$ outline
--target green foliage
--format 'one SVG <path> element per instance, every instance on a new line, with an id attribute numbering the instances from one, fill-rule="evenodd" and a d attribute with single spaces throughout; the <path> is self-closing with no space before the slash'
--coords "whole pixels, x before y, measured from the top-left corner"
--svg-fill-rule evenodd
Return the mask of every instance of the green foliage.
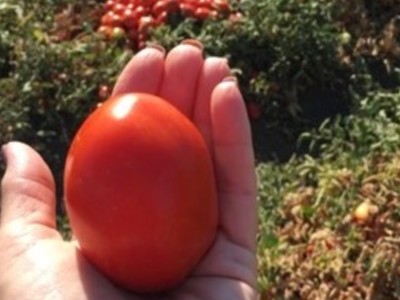
<path id="1" fill-rule="evenodd" d="M 112 85 L 117 75 L 132 55 L 132 51 L 120 48 L 117 44 L 111 44 L 101 40 L 92 32 L 83 30 L 79 37 L 70 41 L 64 41 L 54 42 L 50 32 L 44 27 L 43 23 L 39 23 L 40 17 L 32 14 L 22 6 L 9 6 L 6 10 L 17 11 L 13 14 L 8 12 L 6 20 L 0 24 L 0 48 L 7 60 L 0 61 L 3 67 L 8 67 L 8 72 L 0 78 L 0 139 L 1 143 L 14 139 L 23 141 L 34 146 L 45 158 L 52 168 L 60 184 L 65 154 L 72 137 L 78 126 L 92 109 L 102 100 L 98 95 L 99 85 Z"/>
<path id="2" fill-rule="evenodd" d="M 355 155 L 363 156 L 373 153 L 388 153 L 397 151 L 400 140 L 400 90 L 390 91 L 376 90 L 369 93 L 360 101 L 353 114 L 346 117 L 338 117 L 331 120 L 326 120 L 319 128 L 309 132 L 303 133 L 299 140 L 299 143 L 309 143 L 310 151 L 314 153 L 318 153 L 322 152 L 327 156 L 341 155 L 350 151 Z"/>
<path id="3" fill-rule="evenodd" d="M 319 86 L 328 89 L 337 88 L 339 84 L 345 89 L 347 67 L 340 62 L 337 53 L 338 38 L 339 30 L 333 18 L 334 7 L 334 1 L 301 1 L 271 0 L 259 1 L 245 0 L 237 3 L 235 7 L 244 16 L 237 20 L 229 19 L 218 22 L 212 21 L 201 23 L 189 20 L 174 26 L 161 28 L 153 34 L 153 40 L 165 45 L 169 48 L 186 38 L 196 38 L 202 41 L 208 54 L 228 57 L 231 65 L 238 75 L 247 98 L 252 99 L 264 105 L 267 111 L 276 118 L 278 114 L 277 108 L 284 107 L 291 113 L 295 115 L 300 112 L 299 95 L 304 91 L 315 86 Z"/>

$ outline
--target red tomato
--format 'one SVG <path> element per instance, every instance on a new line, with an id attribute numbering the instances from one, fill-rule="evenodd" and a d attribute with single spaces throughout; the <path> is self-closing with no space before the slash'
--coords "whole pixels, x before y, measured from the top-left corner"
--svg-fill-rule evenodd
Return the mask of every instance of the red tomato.
<path id="1" fill-rule="evenodd" d="M 230 8 L 229 4 L 227 0 L 214 0 L 213 2 L 213 6 L 219 11 L 221 11 L 225 12 L 230 10 Z"/>
<path id="2" fill-rule="evenodd" d="M 212 16 L 211 11 L 210 9 L 203 7 L 197 7 L 194 13 L 196 18 L 200 20 L 204 20 Z"/>
<path id="3" fill-rule="evenodd" d="M 152 10 L 153 15 L 156 17 L 164 12 L 171 13 L 175 13 L 179 11 L 179 1 L 177 0 L 159 0 L 153 5 Z"/>
<path id="4" fill-rule="evenodd" d="M 153 27 L 157 24 L 156 23 L 155 19 L 151 16 L 142 16 L 139 20 L 139 27 L 138 27 L 140 32 L 147 32 L 149 28 Z"/>
<path id="5" fill-rule="evenodd" d="M 256 120 L 260 118 L 262 114 L 262 109 L 260 105 L 256 103 L 251 101 L 252 102 L 247 103 L 247 110 L 249 118 L 253 120 Z"/>
<path id="6" fill-rule="evenodd" d="M 172 12 L 175 13 L 179 11 L 179 0 L 169 0 L 169 3 L 168 12 Z"/>
<path id="7" fill-rule="evenodd" d="M 183 3 L 195 6 L 195 7 L 199 6 L 199 0 L 184 0 L 180 2 Z"/>
<path id="8" fill-rule="evenodd" d="M 146 47 L 146 42 L 148 38 L 148 34 L 147 31 L 140 31 L 142 32 L 138 32 L 137 39 L 137 47 L 138 49 L 142 49 Z"/>
<path id="9" fill-rule="evenodd" d="M 190 4 L 185 3 L 181 3 L 179 6 L 180 9 L 183 16 L 188 17 L 193 17 L 195 14 L 196 7 Z"/>
<path id="10" fill-rule="evenodd" d="M 108 86 L 103 84 L 102 86 L 101 84 L 98 90 L 98 95 L 100 99 L 100 100 L 104 100 L 108 98 L 110 94 L 110 90 Z"/>
<path id="11" fill-rule="evenodd" d="M 138 23 L 138 19 L 136 13 L 131 9 L 127 9 L 124 11 L 123 18 L 123 23 L 126 28 L 132 28 L 136 27 Z"/>
<path id="12" fill-rule="evenodd" d="M 101 20 L 101 25 L 106 26 L 117 27 L 122 25 L 122 17 L 116 14 L 112 11 L 110 11 L 103 15 L 103 16 Z"/>
<path id="13" fill-rule="evenodd" d="M 119 15 L 123 15 L 124 12 L 126 8 L 126 5 L 125 5 L 121 3 L 118 3 L 114 5 L 113 9 L 112 9 L 115 14 Z"/>
<path id="14" fill-rule="evenodd" d="M 99 27 L 97 31 L 99 33 L 104 37 L 106 38 L 110 38 L 112 34 L 113 30 L 113 27 L 107 26 L 102 25 L 102 26 Z"/>
<path id="15" fill-rule="evenodd" d="M 145 15 L 147 12 L 147 10 L 142 6 L 137 6 L 134 12 L 135 12 L 136 18 L 138 19 Z"/>
<path id="16" fill-rule="evenodd" d="M 219 16 L 219 12 L 216 10 L 213 9 L 211 10 L 210 11 L 209 17 L 215 20 L 216 18 L 217 20 Z"/>
<path id="17" fill-rule="evenodd" d="M 107 100 L 89 116 L 75 136 L 67 157 L 64 178 L 65 197 L 72 228 L 85 257 L 116 284 L 136 292 L 154 292 L 172 288 L 186 278 L 212 245 L 216 233 L 218 213 L 216 190 L 211 159 L 203 138 L 194 125 L 180 112 L 161 98 L 145 94 L 127 94 Z"/>
<path id="18" fill-rule="evenodd" d="M 213 1 L 211 0 L 199 0 L 197 1 L 198 3 L 198 7 L 202 7 L 210 9 L 214 7 L 212 5 Z"/>
<path id="19" fill-rule="evenodd" d="M 161 12 L 158 16 L 157 15 L 156 21 L 155 21 L 157 25 L 159 25 L 167 23 L 168 19 L 168 12 L 166 11 Z"/>
<path id="20" fill-rule="evenodd" d="M 158 1 L 156 0 L 137 0 L 138 4 L 142 5 L 146 7 L 150 7 L 151 6 L 156 2 Z"/>
<path id="21" fill-rule="evenodd" d="M 138 36 L 138 32 L 136 28 L 130 28 L 128 32 L 128 37 L 132 40 L 134 41 L 137 40 Z"/>
<path id="22" fill-rule="evenodd" d="M 163 12 L 167 11 L 169 4 L 169 0 L 160 0 L 155 3 L 152 8 L 152 13 L 156 16 L 160 15 Z"/>
<path id="23" fill-rule="evenodd" d="M 108 0 L 105 4 L 105 9 L 108 10 L 112 10 L 115 4 L 115 0 Z"/>
<path id="24" fill-rule="evenodd" d="M 111 11 L 109 11 L 103 15 L 101 19 L 101 25 L 106 26 L 111 26 L 113 15 L 114 17 L 114 13 Z"/>
<path id="25" fill-rule="evenodd" d="M 230 19 L 228 20 L 232 22 L 230 23 L 236 23 L 241 21 L 243 17 L 242 13 L 238 12 L 235 12 L 230 14 L 228 19 Z"/>
<path id="26" fill-rule="evenodd" d="M 146 41 L 139 38 L 137 44 L 137 49 L 144 49 L 146 46 Z"/>

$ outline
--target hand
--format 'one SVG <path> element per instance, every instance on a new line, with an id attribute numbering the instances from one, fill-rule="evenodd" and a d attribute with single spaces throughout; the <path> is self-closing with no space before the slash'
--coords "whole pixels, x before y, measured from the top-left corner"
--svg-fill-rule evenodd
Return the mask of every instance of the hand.
<path id="1" fill-rule="evenodd" d="M 256 184 L 250 130 L 243 101 L 234 79 L 229 76 L 229 67 L 224 59 L 215 57 L 203 59 L 201 45 L 195 41 L 186 41 L 170 51 L 166 57 L 162 48 L 155 46 L 146 48 L 133 57 L 120 76 L 113 91 L 114 95 L 129 92 L 142 92 L 159 95 L 174 105 L 193 121 L 203 135 L 213 156 L 219 197 L 219 229 L 216 240 L 212 248 L 185 282 L 179 287 L 161 296 L 135 295 L 118 288 L 94 268 L 82 255 L 76 243 L 63 241 L 56 229 L 55 214 L 55 184 L 50 170 L 40 156 L 30 147 L 22 143 L 12 142 L 2 147 L 7 165 L 1 188 L 0 253 L 0 300 L 75 299 L 111 300 L 115 299 L 182 300 L 200 299 L 211 300 L 256 300 L 256 259 L 255 255 L 257 219 L 256 210 Z"/>

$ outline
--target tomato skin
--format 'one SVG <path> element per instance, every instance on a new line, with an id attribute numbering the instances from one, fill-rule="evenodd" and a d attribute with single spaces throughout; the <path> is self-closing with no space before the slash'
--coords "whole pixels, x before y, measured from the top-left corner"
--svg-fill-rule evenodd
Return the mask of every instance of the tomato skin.
<path id="1" fill-rule="evenodd" d="M 115 0 L 108 0 L 105 4 L 105 9 L 108 10 L 112 10 L 112 8 L 113 8 L 115 4 Z"/>
<path id="2" fill-rule="evenodd" d="M 181 3 L 179 6 L 180 9 L 183 16 L 188 17 L 194 17 L 196 9 L 196 7 L 190 4 L 186 3 Z"/>
<path id="3" fill-rule="evenodd" d="M 107 26 L 102 25 L 102 26 L 99 27 L 97 31 L 99 33 L 104 37 L 107 39 L 111 37 L 113 31 L 113 27 Z"/>
<path id="4" fill-rule="evenodd" d="M 85 257 L 116 284 L 136 292 L 155 292 L 169 289 L 177 285 L 190 273 L 212 244 L 216 233 L 218 213 L 216 190 L 211 159 L 203 138 L 193 124 L 177 110 L 161 98 L 145 94 L 128 94 L 108 100 L 88 117 L 74 138 L 67 157 L 64 178 L 66 205 L 72 228 Z"/>
<path id="5" fill-rule="evenodd" d="M 124 38 L 125 36 L 125 30 L 123 28 L 119 27 L 115 27 L 112 29 L 111 38 L 115 40 L 120 40 Z"/>
<path id="6" fill-rule="evenodd" d="M 126 9 L 124 12 L 123 17 L 123 23 L 126 28 L 133 28 L 137 27 L 138 21 L 137 15 L 136 14 L 134 10 L 130 9 Z"/>
<path id="7" fill-rule="evenodd" d="M 118 27 L 122 25 L 122 20 L 121 16 L 118 15 L 111 11 L 110 11 L 103 15 L 103 16 L 101 20 L 101 25 L 105 26 Z"/>
<path id="8" fill-rule="evenodd" d="M 207 8 L 202 7 L 198 7 L 195 11 L 195 17 L 200 20 L 204 20 L 212 16 L 211 14 L 211 10 Z"/>
<path id="9" fill-rule="evenodd" d="M 161 14 L 163 12 L 168 10 L 169 5 L 169 1 L 167 0 L 158 0 L 152 7 L 152 11 L 153 15 L 157 16 Z"/>
<path id="10" fill-rule="evenodd" d="M 118 4 L 115 4 L 112 10 L 114 13 L 121 16 L 124 12 L 126 8 L 126 5 L 120 3 L 116 3 Z"/>
<path id="11" fill-rule="evenodd" d="M 137 6 L 134 12 L 137 19 L 138 19 L 146 15 L 147 13 L 146 8 L 142 6 Z"/>
<path id="12" fill-rule="evenodd" d="M 213 6 L 219 11 L 225 11 L 225 12 L 230 10 L 229 2 L 226 0 L 214 0 L 213 2 Z"/>
<path id="13" fill-rule="evenodd" d="M 147 32 L 150 28 L 155 26 L 156 24 L 156 20 L 151 16 L 143 16 L 139 19 L 138 24 L 138 28 L 139 32 Z"/>
<path id="14" fill-rule="evenodd" d="M 160 13 L 157 17 L 155 22 L 159 27 L 159 25 L 167 23 L 168 19 L 168 12 L 166 11 L 164 11 Z"/>

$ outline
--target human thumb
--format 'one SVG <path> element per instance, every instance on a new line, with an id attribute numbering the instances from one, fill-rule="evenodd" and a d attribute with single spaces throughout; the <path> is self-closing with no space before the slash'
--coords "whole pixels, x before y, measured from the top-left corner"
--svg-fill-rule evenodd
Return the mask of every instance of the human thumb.
<path id="1" fill-rule="evenodd" d="M 18 228 L 27 229 L 34 225 L 38 225 L 52 231 L 56 228 L 55 213 L 55 185 L 53 177 L 48 166 L 37 152 L 27 145 L 19 142 L 10 142 L 2 147 L 3 156 L 6 162 L 6 170 L 1 183 L 1 209 L 0 228 L 13 224 L 23 225 Z"/>

